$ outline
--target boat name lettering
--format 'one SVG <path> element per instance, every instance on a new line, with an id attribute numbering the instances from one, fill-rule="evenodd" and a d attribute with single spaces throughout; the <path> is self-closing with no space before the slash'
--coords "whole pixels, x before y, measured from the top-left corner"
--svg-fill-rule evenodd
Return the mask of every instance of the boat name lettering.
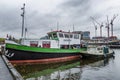
<path id="1" fill-rule="evenodd" d="M 64 41 L 72 41 L 69 39 L 64 39 Z"/>
<path id="2" fill-rule="evenodd" d="M 31 44 L 38 44 L 38 41 L 30 41 Z"/>
<path id="3" fill-rule="evenodd" d="M 50 44 L 50 41 L 44 41 L 41 43 L 46 44 Z"/>

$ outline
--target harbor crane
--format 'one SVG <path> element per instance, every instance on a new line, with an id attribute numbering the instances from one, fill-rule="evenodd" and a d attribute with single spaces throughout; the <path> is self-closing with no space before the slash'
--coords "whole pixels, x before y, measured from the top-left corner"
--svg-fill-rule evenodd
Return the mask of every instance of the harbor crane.
<path id="1" fill-rule="evenodd" d="M 93 17 L 90 17 L 91 19 L 99 25 L 100 29 L 100 37 L 102 37 L 102 27 L 104 26 L 102 21 L 101 24 L 96 21 Z"/>
<path id="2" fill-rule="evenodd" d="M 92 22 L 95 28 L 95 38 L 97 35 L 97 26 L 94 22 L 93 20 Z"/>
<path id="3" fill-rule="evenodd" d="M 117 18 L 115 17 L 119 16 L 114 14 L 113 18 L 112 18 L 110 23 L 111 27 L 111 36 L 113 36 L 113 21 Z"/>
<path id="4" fill-rule="evenodd" d="M 107 20 L 106 25 L 108 36 L 109 38 L 110 25 L 111 27 L 111 36 L 113 36 L 113 22 L 116 18 L 118 15 L 114 15 L 110 22 L 109 21 L 108 16 L 107 15 Z"/>
<path id="5" fill-rule="evenodd" d="M 110 30 L 109 24 L 109 20 L 107 15 L 107 20 L 106 25 L 108 37 L 109 39 L 109 28 Z"/>

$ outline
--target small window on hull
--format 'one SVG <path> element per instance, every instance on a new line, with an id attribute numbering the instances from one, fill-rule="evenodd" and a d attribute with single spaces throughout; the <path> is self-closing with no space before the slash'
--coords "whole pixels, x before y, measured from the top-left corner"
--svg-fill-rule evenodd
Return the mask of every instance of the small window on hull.
<path id="1" fill-rule="evenodd" d="M 30 41 L 30 46 L 34 47 L 38 47 L 38 41 Z"/>
<path id="2" fill-rule="evenodd" d="M 43 41 L 42 43 L 42 47 L 45 48 L 50 48 L 50 42 L 48 41 Z"/>

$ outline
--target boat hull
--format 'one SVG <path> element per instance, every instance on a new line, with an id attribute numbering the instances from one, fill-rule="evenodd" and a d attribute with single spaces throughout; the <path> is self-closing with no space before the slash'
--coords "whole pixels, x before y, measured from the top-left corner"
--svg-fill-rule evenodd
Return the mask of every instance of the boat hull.
<path id="1" fill-rule="evenodd" d="M 81 55 L 80 54 L 76 52 L 75 54 L 75 52 L 71 53 L 56 53 L 42 52 L 38 52 L 28 51 L 18 50 L 14 49 L 6 48 L 6 51 L 5 56 L 9 59 L 11 63 L 13 63 L 17 64 L 18 62 L 18 64 L 29 63 L 27 64 L 32 63 L 30 64 L 35 63 L 44 64 L 51 63 L 60 62 L 67 61 L 76 60 L 81 58 Z"/>
<path id="2" fill-rule="evenodd" d="M 58 63 L 68 61 L 78 60 L 82 57 L 77 55 L 75 56 L 70 56 L 64 57 L 54 58 L 44 59 L 30 60 L 13 60 L 9 61 L 13 64 L 21 65 L 25 64 L 23 65 L 34 64 L 45 64 L 56 63 L 60 62 Z"/>
<path id="3" fill-rule="evenodd" d="M 110 48 L 115 49 L 119 49 L 120 47 L 120 45 L 109 45 Z"/>
<path id="4" fill-rule="evenodd" d="M 46 52 L 48 53 L 42 52 L 38 52 L 26 51 L 11 49 L 7 48 L 6 50 L 8 50 L 8 54 L 9 55 L 5 54 L 9 60 L 31 60 L 42 59 L 55 58 L 63 57 L 72 56 L 81 55 L 78 53 L 50 53 Z M 11 56 L 9 56 L 10 54 L 11 52 Z M 13 55 L 12 56 L 12 54 L 13 54 Z"/>
<path id="5" fill-rule="evenodd" d="M 100 55 L 95 54 L 97 55 L 89 53 L 85 52 L 87 53 L 80 53 L 83 59 L 103 59 L 107 57 L 107 58 L 110 57 L 114 57 L 114 52 L 109 53 L 105 55 L 104 54 Z"/>
<path id="6" fill-rule="evenodd" d="M 7 43 L 5 47 L 5 56 L 10 60 L 34 60 L 43 59 L 58 58 L 72 56 L 80 56 L 80 52 L 85 50 L 87 49 L 65 49 L 51 48 L 46 48 L 34 47 L 22 45 L 17 44 L 13 44 Z"/>

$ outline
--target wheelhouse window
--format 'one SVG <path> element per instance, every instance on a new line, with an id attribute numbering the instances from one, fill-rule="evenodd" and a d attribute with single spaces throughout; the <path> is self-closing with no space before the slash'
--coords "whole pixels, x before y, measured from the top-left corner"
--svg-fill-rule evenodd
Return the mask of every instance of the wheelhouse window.
<path id="1" fill-rule="evenodd" d="M 70 34 L 70 38 L 73 38 L 73 36 L 74 35 Z"/>
<path id="2" fill-rule="evenodd" d="M 48 34 L 48 36 L 51 40 L 52 38 L 52 34 Z"/>
<path id="3" fill-rule="evenodd" d="M 61 33 L 59 33 L 59 37 L 62 38 L 63 38 L 63 34 Z"/>
<path id="4" fill-rule="evenodd" d="M 55 33 L 53 33 L 53 37 L 56 38 L 57 38 L 57 34 Z"/>
<path id="5" fill-rule="evenodd" d="M 69 35 L 68 34 L 64 34 L 65 38 L 69 38 Z"/>
<path id="6" fill-rule="evenodd" d="M 79 35 L 78 34 L 74 34 L 74 39 L 79 39 Z"/>

